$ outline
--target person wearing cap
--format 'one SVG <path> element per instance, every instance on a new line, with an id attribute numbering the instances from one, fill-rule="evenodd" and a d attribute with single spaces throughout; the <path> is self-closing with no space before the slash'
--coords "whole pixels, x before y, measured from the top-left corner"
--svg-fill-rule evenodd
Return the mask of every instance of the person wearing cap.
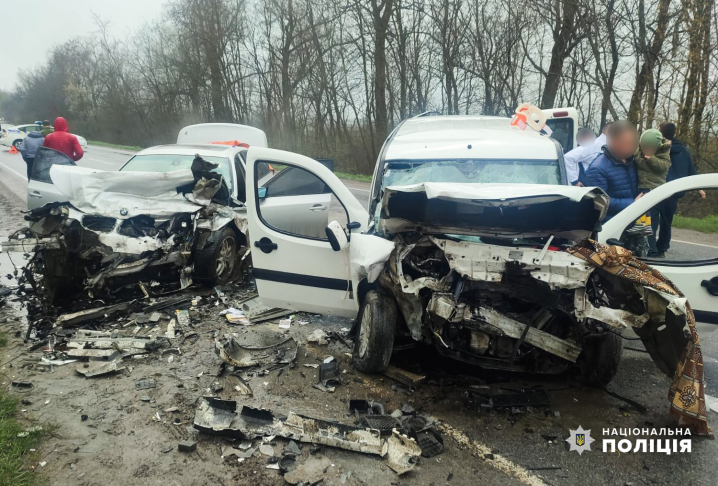
<path id="1" fill-rule="evenodd" d="M 647 129 L 641 134 L 638 151 L 636 151 L 635 158 L 638 176 L 638 182 L 639 192 L 646 193 L 665 183 L 668 172 L 671 166 L 671 141 L 663 137 L 662 133 L 656 129 Z M 670 228 L 674 211 L 668 206 L 661 203 L 650 210 L 652 234 L 648 236 L 649 257 L 665 257 L 665 250 L 659 252 L 659 248 L 665 247 L 661 237 L 670 234 Z"/>
<path id="2" fill-rule="evenodd" d="M 649 129 L 644 131 L 641 135 L 639 143 L 639 147 L 635 155 L 638 177 L 638 187 L 640 192 L 647 192 L 665 183 L 668 171 L 671 165 L 670 151 L 671 149 L 671 141 L 665 139 L 659 130 L 655 129 Z"/>
<path id="3" fill-rule="evenodd" d="M 47 137 L 47 135 L 54 132 L 54 129 L 50 124 L 49 120 L 44 120 L 42 123 L 42 128 L 41 132 L 43 137 Z"/>

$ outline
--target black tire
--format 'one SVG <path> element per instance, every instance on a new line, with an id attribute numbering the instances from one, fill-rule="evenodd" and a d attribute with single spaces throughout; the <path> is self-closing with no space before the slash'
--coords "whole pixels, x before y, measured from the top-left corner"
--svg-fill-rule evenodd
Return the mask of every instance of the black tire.
<path id="1" fill-rule="evenodd" d="M 378 290 L 370 290 L 366 295 L 358 317 L 358 326 L 353 355 L 353 361 L 355 368 L 359 371 L 367 373 L 382 373 L 387 369 L 391 357 L 395 335 L 397 318 L 397 305 L 393 298 Z"/>
<path id="2" fill-rule="evenodd" d="M 616 374 L 622 358 L 623 342 L 622 338 L 618 335 L 610 332 L 606 332 L 601 334 L 589 335 L 584 338 L 583 351 L 579 359 L 579 363 L 581 370 L 581 379 L 585 384 L 593 386 L 608 385 Z"/>
<path id="3" fill-rule="evenodd" d="M 22 144 L 22 139 L 20 139 L 13 141 L 13 144 L 12 144 L 15 148 L 15 149 L 19 151 Z"/>
<path id="4" fill-rule="evenodd" d="M 197 280 L 206 285 L 211 286 L 222 285 L 226 284 L 232 280 L 237 263 L 237 257 L 238 241 L 235 233 L 230 227 L 226 227 L 216 235 L 209 236 L 210 241 L 202 250 L 197 252 L 195 256 L 194 273 Z"/>

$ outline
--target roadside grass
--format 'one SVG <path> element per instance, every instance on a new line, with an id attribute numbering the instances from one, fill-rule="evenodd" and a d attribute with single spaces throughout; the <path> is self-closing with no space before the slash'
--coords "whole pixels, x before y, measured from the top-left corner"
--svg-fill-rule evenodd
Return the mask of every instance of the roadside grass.
<path id="1" fill-rule="evenodd" d="M 132 151 L 139 151 L 143 149 L 137 146 L 121 145 L 98 141 L 92 141 L 88 140 L 88 144 L 91 145 L 118 149 Z"/>
<path id="2" fill-rule="evenodd" d="M 370 175 L 358 174 L 354 174 L 342 172 L 335 172 L 335 175 L 341 179 L 351 180 L 365 182 L 372 182 L 372 176 Z"/>
<path id="3" fill-rule="evenodd" d="M 686 217 L 675 215 L 673 222 L 673 227 L 675 228 L 688 229 L 698 231 L 704 233 L 718 233 L 718 215 L 712 215 L 702 218 L 696 218 Z"/>
<path id="4" fill-rule="evenodd" d="M 46 484 L 46 480 L 41 477 L 33 470 L 28 467 L 31 452 L 27 452 L 36 446 L 47 431 L 47 427 L 25 429 L 16 419 L 19 401 L 17 398 L 6 394 L 0 388 L 0 486 L 32 486 Z M 7 342 L 6 336 L 0 334 L 0 347 L 5 346 Z"/>

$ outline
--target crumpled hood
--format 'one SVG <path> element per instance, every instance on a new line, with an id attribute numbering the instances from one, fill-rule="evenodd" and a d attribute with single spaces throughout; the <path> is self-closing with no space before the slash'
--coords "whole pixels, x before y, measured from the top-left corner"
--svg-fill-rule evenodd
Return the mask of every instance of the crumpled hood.
<path id="1" fill-rule="evenodd" d="M 54 130 L 57 131 L 62 131 L 67 132 L 69 128 L 68 125 L 67 121 L 62 117 L 57 117 L 54 123 Z"/>
<path id="2" fill-rule="evenodd" d="M 168 217 L 177 213 L 192 213 L 201 209 L 202 205 L 194 203 L 187 199 L 177 188 L 194 182 L 193 172 L 189 169 L 163 172 L 106 171 L 84 167 L 53 165 L 50 171 L 50 176 L 55 186 L 75 208 L 84 213 L 108 216 L 125 219 L 143 214 L 157 218 Z"/>
<path id="3" fill-rule="evenodd" d="M 382 233 L 396 233 L 412 231 L 428 234 L 457 234 L 502 237 L 538 237 L 552 235 L 578 241 L 590 236 L 605 215 L 609 200 L 608 196 L 602 189 L 569 186 L 530 184 L 428 183 L 387 187 L 384 192 L 379 228 Z"/>

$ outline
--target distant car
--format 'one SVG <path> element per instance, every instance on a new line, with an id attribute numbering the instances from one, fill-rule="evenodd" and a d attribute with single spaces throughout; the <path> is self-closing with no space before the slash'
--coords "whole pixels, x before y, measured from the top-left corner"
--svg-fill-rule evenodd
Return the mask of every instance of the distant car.
<path id="1" fill-rule="evenodd" d="M 38 124 L 23 124 L 25 125 L 9 126 L 6 129 L 5 125 L 2 125 L 2 134 L 0 138 L 0 144 L 7 146 L 15 146 L 19 151 L 20 145 L 29 132 L 38 131 L 42 131 L 42 126 Z M 87 150 L 87 141 L 83 136 L 75 135 L 83 150 Z"/>

